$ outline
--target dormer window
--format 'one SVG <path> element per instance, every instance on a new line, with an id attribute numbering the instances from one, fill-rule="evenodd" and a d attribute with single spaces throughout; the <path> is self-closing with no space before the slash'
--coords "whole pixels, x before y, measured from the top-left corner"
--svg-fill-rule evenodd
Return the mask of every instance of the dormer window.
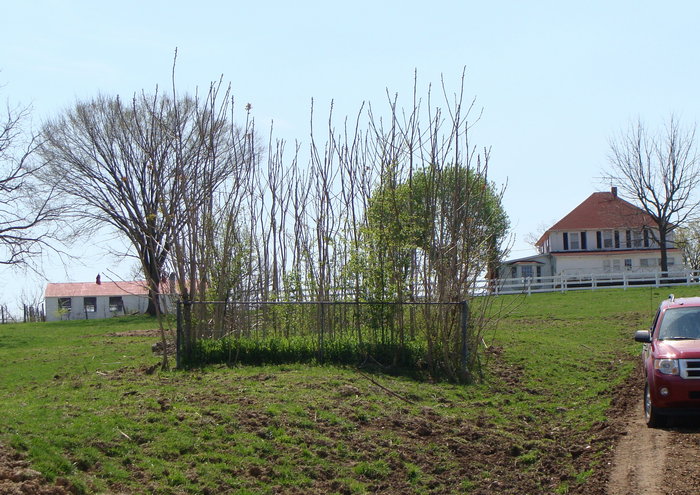
<path id="1" fill-rule="evenodd" d="M 612 249 L 613 247 L 613 231 L 611 230 L 606 230 L 602 231 L 602 247 L 605 249 Z"/>
<path id="2" fill-rule="evenodd" d="M 580 232 L 563 232 L 562 236 L 563 246 L 563 250 L 567 251 L 572 250 L 577 250 L 575 251 L 583 250 L 587 250 L 587 236 L 585 230 Z"/>
<path id="3" fill-rule="evenodd" d="M 638 230 L 636 230 L 631 232 L 631 246 L 629 247 L 636 248 L 641 248 L 643 245 L 643 239 L 642 232 Z"/>
<path id="4" fill-rule="evenodd" d="M 580 250 L 581 248 L 580 237 L 580 233 L 576 232 L 571 232 L 568 234 L 569 240 L 569 249 L 572 250 Z"/>

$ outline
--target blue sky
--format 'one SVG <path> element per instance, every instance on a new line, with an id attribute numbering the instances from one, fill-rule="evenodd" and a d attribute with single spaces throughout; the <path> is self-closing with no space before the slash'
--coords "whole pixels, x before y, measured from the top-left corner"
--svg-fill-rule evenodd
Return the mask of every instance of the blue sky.
<path id="1" fill-rule="evenodd" d="M 169 86 L 174 50 L 178 49 L 177 78 L 179 91 L 192 91 L 222 76 L 231 86 L 239 106 L 251 102 L 257 127 L 267 128 L 273 119 L 277 137 L 305 142 L 309 133 L 310 102 L 313 97 L 322 116 L 334 99 L 336 116 L 355 115 L 364 100 L 381 107 L 388 89 L 409 106 L 414 70 L 423 89 L 444 77 L 449 88 L 457 89 L 462 71 L 466 67 L 465 93 L 484 114 L 472 133 L 473 144 L 491 148 L 491 177 L 498 185 L 507 184 L 504 203 L 512 223 L 514 238 L 512 258 L 534 253 L 525 242 L 526 235 L 561 218 L 593 192 L 610 188 L 600 178 L 606 166 L 610 138 L 639 117 L 655 129 L 673 112 L 686 125 L 694 125 L 700 111 L 698 88 L 700 60 L 700 3 L 689 1 L 532 1 L 332 2 L 140 1 L 104 2 L 38 0 L 29 2 L 5 2 L 0 35 L 0 97 L 12 104 L 32 105 L 34 126 L 78 101 L 99 94 L 130 96 L 135 92 Z M 87 281 L 106 269 L 128 277 L 132 263 L 118 263 L 104 252 L 102 239 L 96 238 L 81 255 L 85 266 L 73 262 L 65 268 L 55 259 L 45 261 L 46 275 L 53 281 Z M 39 292 L 45 283 L 30 274 L 5 275 L 16 281 L 0 287 L 0 303 L 13 304 L 22 286 L 27 293 Z"/>

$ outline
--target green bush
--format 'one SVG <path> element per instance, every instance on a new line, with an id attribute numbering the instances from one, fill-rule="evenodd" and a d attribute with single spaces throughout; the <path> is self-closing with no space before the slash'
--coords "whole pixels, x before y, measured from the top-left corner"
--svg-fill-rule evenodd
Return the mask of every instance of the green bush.
<path id="1" fill-rule="evenodd" d="M 292 337 L 242 338 L 199 339 L 193 346 L 190 358 L 183 360 L 183 364 L 188 367 L 224 363 L 231 364 L 262 365 L 295 363 L 357 365 L 368 364 L 382 367 L 419 369 L 424 365 L 427 348 L 424 342 L 415 340 L 401 344 L 361 342 L 350 337 L 338 338 L 322 342 L 315 336 L 296 336 Z"/>

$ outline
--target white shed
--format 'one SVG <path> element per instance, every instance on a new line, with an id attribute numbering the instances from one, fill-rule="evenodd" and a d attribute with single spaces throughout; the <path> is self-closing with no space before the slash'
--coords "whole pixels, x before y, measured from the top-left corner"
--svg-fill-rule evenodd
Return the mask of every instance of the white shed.
<path id="1" fill-rule="evenodd" d="M 86 319 L 98 319 L 134 313 L 145 313 L 148 306 L 148 289 L 145 281 L 115 282 L 100 282 L 98 278 L 94 283 L 48 283 L 45 292 L 45 308 L 47 321 Z"/>

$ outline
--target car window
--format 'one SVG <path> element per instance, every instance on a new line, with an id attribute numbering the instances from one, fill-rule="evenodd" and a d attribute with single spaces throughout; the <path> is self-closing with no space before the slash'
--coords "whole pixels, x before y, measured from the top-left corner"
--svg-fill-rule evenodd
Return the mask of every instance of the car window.
<path id="1" fill-rule="evenodd" d="M 660 326 L 658 338 L 663 340 L 670 339 L 700 339 L 700 307 L 682 307 L 680 308 L 669 308 L 664 312 Z"/>
<path id="2" fill-rule="evenodd" d="M 661 313 L 661 312 L 660 308 L 656 313 L 651 326 L 650 329 L 652 333 L 653 333 L 657 326 L 658 320 Z"/>

